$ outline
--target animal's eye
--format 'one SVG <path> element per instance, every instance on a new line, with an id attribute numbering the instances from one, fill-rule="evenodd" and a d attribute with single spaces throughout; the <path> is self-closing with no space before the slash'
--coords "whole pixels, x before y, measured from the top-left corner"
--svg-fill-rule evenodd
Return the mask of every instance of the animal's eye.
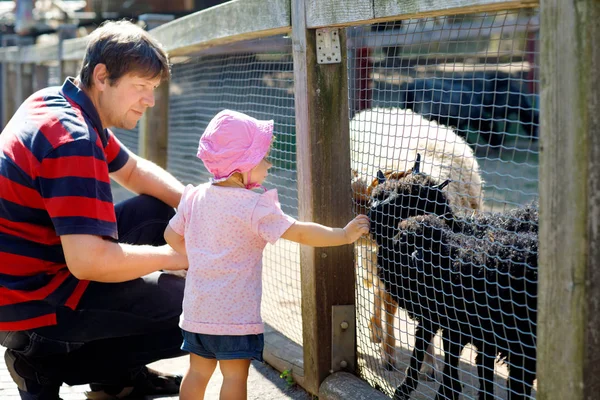
<path id="1" fill-rule="evenodd" d="M 375 192 L 374 191 L 373 198 L 380 201 L 383 200 L 388 197 L 389 193 L 387 191 L 383 190 L 379 190 Z"/>

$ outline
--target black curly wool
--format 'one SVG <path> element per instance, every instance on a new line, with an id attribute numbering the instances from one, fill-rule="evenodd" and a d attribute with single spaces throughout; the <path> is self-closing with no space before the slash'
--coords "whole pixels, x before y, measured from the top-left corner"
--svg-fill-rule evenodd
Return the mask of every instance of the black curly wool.
<path id="1" fill-rule="evenodd" d="M 386 288 L 394 299 L 418 324 L 415 334 L 415 346 L 405 381 L 396 389 L 395 398 L 407 398 L 416 387 L 422 354 L 438 329 L 442 329 L 445 354 L 443 379 L 437 398 L 458 398 L 461 391 L 458 373 L 458 365 L 461 351 L 466 344 L 471 343 L 478 349 L 477 361 L 480 384 L 480 398 L 493 398 L 494 362 L 498 355 L 505 360 L 509 369 L 509 399 L 519 399 L 529 395 L 535 376 L 536 349 L 538 217 L 537 205 L 533 205 L 503 213 L 485 213 L 456 219 L 450 212 L 443 192 L 427 181 L 425 176 L 420 183 L 405 181 L 390 182 L 373 192 L 379 196 L 369 212 L 372 223 L 371 231 L 378 244 L 378 272 Z"/>

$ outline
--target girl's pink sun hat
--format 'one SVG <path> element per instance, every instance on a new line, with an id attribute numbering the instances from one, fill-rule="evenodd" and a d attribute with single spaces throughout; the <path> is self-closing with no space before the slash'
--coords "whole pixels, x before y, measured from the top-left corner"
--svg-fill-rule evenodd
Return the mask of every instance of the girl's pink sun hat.
<path id="1" fill-rule="evenodd" d="M 226 109 L 218 113 L 209 123 L 200 139 L 197 155 L 203 162 L 208 171 L 214 176 L 214 181 L 223 181 L 236 172 L 247 172 L 259 164 L 266 155 L 270 148 L 273 135 L 273 120 L 258 120 L 242 113 Z"/>

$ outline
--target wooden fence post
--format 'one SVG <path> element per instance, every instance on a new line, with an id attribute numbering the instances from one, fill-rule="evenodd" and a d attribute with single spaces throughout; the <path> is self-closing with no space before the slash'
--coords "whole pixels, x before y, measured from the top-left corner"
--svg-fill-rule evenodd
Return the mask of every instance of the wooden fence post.
<path id="1" fill-rule="evenodd" d="M 312 221 L 335 227 L 343 227 L 352 216 L 350 178 L 349 124 L 348 116 L 348 90 L 344 28 L 338 30 L 341 55 L 339 64 L 317 64 L 316 30 L 306 28 L 306 6 L 304 0 L 292 0 L 292 42 L 294 62 L 297 158 L 298 171 L 299 215 L 302 221 Z M 355 340 L 354 308 L 355 298 L 355 275 L 353 247 L 316 248 L 301 245 L 301 276 L 305 389 L 317 395 L 321 382 L 332 372 L 341 369 L 339 363 L 332 364 L 333 333 L 332 320 L 332 310 L 334 306 L 343 305 L 351 307 L 352 314 L 348 333 Z M 349 367 L 355 365 L 355 345 L 349 355 L 344 353 L 344 360 Z"/>
<path id="2" fill-rule="evenodd" d="M 43 63 L 39 63 L 34 66 L 34 84 L 33 88 L 34 92 L 42 89 L 48 86 L 49 76 L 49 70 L 48 66 Z"/>
<path id="3" fill-rule="evenodd" d="M 2 87 L 3 93 L 3 128 L 4 128 L 10 120 L 20 104 L 16 102 L 16 98 L 15 94 L 17 91 L 17 70 L 20 65 L 13 62 L 6 62 L 3 66 L 3 83 Z"/>
<path id="4" fill-rule="evenodd" d="M 19 65 L 20 71 L 20 93 L 21 101 L 19 105 L 29 97 L 34 92 L 33 85 L 33 70 L 34 64 L 30 63 L 23 63 Z"/>
<path id="5" fill-rule="evenodd" d="M 169 128 L 169 82 L 162 82 L 155 92 L 155 106 L 147 109 L 139 123 L 138 150 L 138 155 L 151 161 L 164 168 L 167 167 L 168 132 Z"/>
<path id="6" fill-rule="evenodd" d="M 166 169 L 167 165 L 168 140 L 169 122 L 169 82 L 162 82 L 155 93 L 155 103 L 154 107 L 147 109 L 139 123 L 138 148 L 138 155 L 149 160 Z M 139 17 L 146 23 L 146 28 L 149 30 L 168 22 L 173 19 L 173 15 L 150 14 L 146 14 Z"/>
<path id="7" fill-rule="evenodd" d="M 600 28 L 597 23 L 600 16 L 600 2 L 593 0 L 546 0 L 541 2 L 541 112 L 540 191 L 540 249 L 538 335 L 538 399 L 596 399 L 600 390 L 600 113 L 600 53 L 597 46 L 600 41 Z"/>
<path id="8" fill-rule="evenodd" d="M 0 79 L 2 80 L 0 86 L 1 90 L 0 111 L 0 119 L 1 123 L 0 128 L 0 133 L 4 128 L 10 119 L 10 115 L 8 115 L 8 92 L 8 79 L 9 73 L 8 69 L 10 64 L 6 62 L 2 62 L 1 75 Z"/>
<path id="9" fill-rule="evenodd" d="M 75 38 L 77 35 L 77 25 L 73 24 L 63 24 L 58 27 L 59 49 L 58 53 L 59 57 L 58 61 L 59 63 L 59 85 L 62 85 L 64 81 L 67 77 L 72 75 L 73 69 L 72 65 L 73 61 L 69 60 L 65 60 L 63 56 L 63 44 L 64 40 L 69 39 Z"/>

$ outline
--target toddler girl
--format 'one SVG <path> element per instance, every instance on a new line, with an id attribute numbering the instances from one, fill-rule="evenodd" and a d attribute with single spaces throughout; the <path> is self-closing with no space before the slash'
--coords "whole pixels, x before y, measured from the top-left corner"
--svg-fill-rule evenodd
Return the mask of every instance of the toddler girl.
<path id="1" fill-rule="evenodd" d="M 214 117 L 201 137 L 197 154 L 213 177 L 209 182 L 196 186 L 188 185 L 185 189 L 176 214 L 165 231 L 165 240 L 176 250 L 187 255 L 189 261 L 180 326 L 184 337 L 182 349 L 191 353 L 190 367 L 183 380 L 180 395 L 181 400 L 203 399 L 205 390 L 218 362 L 223 376 L 220 399 L 246 399 L 248 370 L 252 359 L 261 361 L 264 344 L 262 322 L 260 312 L 262 289 L 261 285 L 262 253 L 267 242 L 274 243 L 280 238 L 312 246 L 335 246 L 353 243 L 362 235 L 369 233 L 369 222 L 366 216 L 360 215 L 348 223 L 345 228 L 332 228 L 314 223 L 300 222 L 282 212 L 276 189 L 260 193 L 250 190 L 261 186 L 272 164 L 267 159 L 273 137 L 273 121 L 260 121 L 239 112 L 224 110 Z M 353 266 L 349 265 L 348 273 L 354 273 Z"/>

